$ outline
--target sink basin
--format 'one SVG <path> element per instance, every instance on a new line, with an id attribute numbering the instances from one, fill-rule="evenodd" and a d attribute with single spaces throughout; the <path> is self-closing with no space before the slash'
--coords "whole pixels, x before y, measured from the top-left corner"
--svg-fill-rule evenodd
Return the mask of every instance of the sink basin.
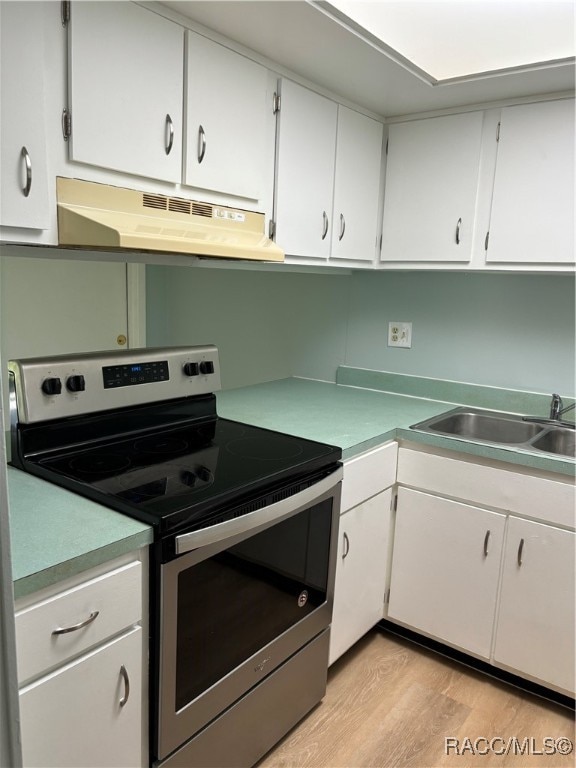
<path id="1" fill-rule="evenodd" d="M 430 431 L 472 439 L 499 443 L 514 444 L 526 442 L 542 432 L 543 428 L 540 424 L 528 422 L 492 413 L 469 411 L 464 411 L 446 415 L 430 420 L 426 423 L 427 431 Z"/>
<path id="2" fill-rule="evenodd" d="M 543 423 L 523 420 L 522 416 L 499 412 L 487 411 L 462 407 L 454 409 L 411 426 L 410 429 L 476 442 L 512 446 L 525 450 L 540 451 L 570 457 L 575 457 L 575 429 L 555 424 L 544 419 Z"/>
<path id="3" fill-rule="evenodd" d="M 570 428 L 552 427 L 531 443 L 534 448 L 556 454 L 572 456 L 576 456 L 576 442 L 575 444 L 576 431 Z"/>

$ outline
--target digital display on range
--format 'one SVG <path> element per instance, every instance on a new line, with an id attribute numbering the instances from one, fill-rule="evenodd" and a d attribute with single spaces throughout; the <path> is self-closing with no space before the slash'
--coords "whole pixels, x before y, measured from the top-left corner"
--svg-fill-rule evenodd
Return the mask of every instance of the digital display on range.
<path id="1" fill-rule="evenodd" d="M 155 361 L 153 362 L 139 363 L 110 366 L 106 366 L 102 368 L 103 376 L 103 384 L 105 389 L 139 385 L 140 384 L 160 382 L 169 380 L 168 361 Z"/>

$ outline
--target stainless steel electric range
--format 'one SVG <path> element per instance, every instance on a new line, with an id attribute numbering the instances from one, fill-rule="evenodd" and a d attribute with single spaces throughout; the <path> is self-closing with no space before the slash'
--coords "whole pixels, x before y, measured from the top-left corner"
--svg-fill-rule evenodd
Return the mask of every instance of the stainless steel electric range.
<path id="1" fill-rule="evenodd" d="M 341 479 L 341 449 L 217 417 L 215 392 L 221 388 L 218 350 L 211 346 L 147 349 L 11 361 L 10 370 L 12 465 L 150 524 L 155 532 L 151 561 L 150 724 L 152 765 L 174 768 L 251 766 L 325 695 Z"/>

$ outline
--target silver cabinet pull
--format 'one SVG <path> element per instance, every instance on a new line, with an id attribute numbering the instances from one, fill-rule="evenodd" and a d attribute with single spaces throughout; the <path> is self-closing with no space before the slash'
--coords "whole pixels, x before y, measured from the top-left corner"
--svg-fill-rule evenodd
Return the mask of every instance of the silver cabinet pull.
<path id="1" fill-rule="evenodd" d="M 520 541 L 517 554 L 517 561 L 518 567 L 522 567 L 522 560 L 524 545 L 524 540 L 523 537 Z"/>
<path id="2" fill-rule="evenodd" d="M 165 149 L 166 155 L 169 155 L 171 151 L 173 146 L 174 136 L 174 129 L 173 122 L 170 115 L 166 113 L 166 136 Z"/>
<path id="3" fill-rule="evenodd" d="M 487 529 L 484 540 L 483 551 L 484 557 L 488 557 L 488 545 L 491 533 L 491 531 Z"/>
<path id="4" fill-rule="evenodd" d="M 60 635 L 65 634 L 79 630 L 87 626 L 93 622 L 99 615 L 99 611 L 93 611 L 88 617 L 88 618 L 82 621 L 77 624 L 67 627 L 63 628 L 60 627 L 52 631 L 52 635 Z"/>
<path id="5" fill-rule="evenodd" d="M 342 557 L 343 560 L 348 556 L 350 547 L 350 544 L 348 535 L 344 532 L 343 534 L 343 538 L 344 546 Z"/>
<path id="6" fill-rule="evenodd" d="M 120 707 L 124 707 L 127 703 L 129 698 L 130 692 L 130 683 L 128 673 L 125 666 L 123 664 L 120 669 L 120 673 L 123 679 L 125 691 L 124 690 L 124 695 L 119 701 Z"/>
<path id="7" fill-rule="evenodd" d="M 339 241 L 341 241 L 345 233 L 346 225 L 344 216 L 341 212 L 340 217 L 340 228 Z"/>
<path id="8" fill-rule="evenodd" d="M 198 134 L 198 146 L 197 155 L 199 165 L 203 160 L 205 155 L 206 149 L 206 141 L 205 132 L 202 125 L 200 124 Z"/>
<path id="9" fill-rule="evenodd" d="M 459 218 L 457 222 L 456 228 L 455 239 L 456 244 L 459 245 L 460 243 L 460 233 L 462 222 L 462 218 Z"/>
<path id="10" fill-rule="evenodd" d="M 24 145 L 21 151 L 21 156 L 24 161 L 26 172 L 26 181 L 22 191 L 25 197 L 28 197 L 30 193 L 32 182 L 32 168 L 31 159 L 27 149 Z"/>
<path id="11" fill-rule="evenodd" d="M 329 222 L 328 217 L 325 210 L 324 212 L 323 210 L 323 229 L 322 238 L 320 239 L 324 240 L 325 239 L 328 232 Z"/>

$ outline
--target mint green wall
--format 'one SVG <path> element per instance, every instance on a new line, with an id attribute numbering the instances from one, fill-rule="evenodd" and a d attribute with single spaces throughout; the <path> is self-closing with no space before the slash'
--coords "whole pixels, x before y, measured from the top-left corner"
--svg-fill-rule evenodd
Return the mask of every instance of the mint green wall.
<path id="1" fill-rule="evenodd" d="M 166 267 L 147 267 L 148 345 L 214 343 L 220 347 L 225 388 L 294 375 L 333 381 L 339 364 L 511 388 L 568 394 L 574 393 L 575 359 L 575 320 L 574 281 L 573 277 L 506 274 L 496 275 L 444 273 L 356 272 L 352 274 L 330 275 Z M 389 321 L 412 321 L 413 343 L 411 350 L 387 348 L 387 331 Z"/>
<path id="2" fill-rule="evenodd" d="M 228 388 L 295 375 L 334 381 L 336 368 L 345 357 L 346 320 L 350 286 L 347 275 L 323 275 L 217 269 L 162 267 L 147 267 L 147 345 L 214 343 L 219 347 L 223 386 Z"/>

